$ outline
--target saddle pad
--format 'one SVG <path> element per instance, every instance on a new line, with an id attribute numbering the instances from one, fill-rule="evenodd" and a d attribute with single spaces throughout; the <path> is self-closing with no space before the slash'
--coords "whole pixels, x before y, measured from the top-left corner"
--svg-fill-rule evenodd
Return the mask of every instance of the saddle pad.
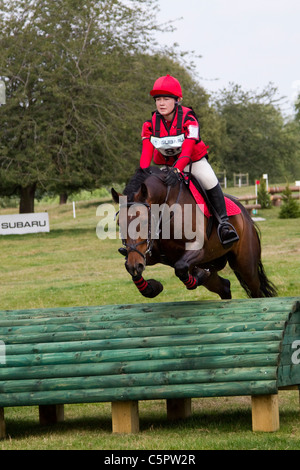
<path id="1" fill-rule="evenodd" d="M 211 215 L 203 197 L 195 186 L 191 180 L 189 186 L 189 187 L 192 194 L 197 204 L 200 205 L 198 204 L 204 205 L 204 211 L 203 209 L 204 214 L 206 217 L 210 217 Z M 225 196 L 226 209 L 227 211 L 228 216 L 231 216 L 236 215 L 241 213 L 241 209 L 230 199 Z"/>

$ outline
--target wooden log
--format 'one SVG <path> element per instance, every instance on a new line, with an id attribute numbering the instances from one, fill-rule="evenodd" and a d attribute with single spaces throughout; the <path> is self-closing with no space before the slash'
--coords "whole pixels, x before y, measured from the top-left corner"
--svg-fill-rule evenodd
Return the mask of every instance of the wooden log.
<path id="1" fill-rule="evenodd" d="M 246 357 L 236 356 L 229 356 L 215 360 L 215 357 L 195 357 L 163 359 L 154 359 L 147 361 L 141 361 L 94 363 L 70 364 L 50 365 L 35 367 L 20 367 L 6 368 L 1 370 L 1 377 L 3 381 L 8 380 L 16 380 L 25 377 L 28 379 L 59 378 L 91 376 L 100 376 L 120 374 L 142 373 L 146 371 L 150 373 L 156 372 L 180 370 L 208 370 L 215 369 L 217 374 L 219 369 L 225 369 L 227 372 L 238 367 L 242 374 L 243 368 L 258 368 L 262 370 L 269 367 L 273 368 L 277 366 L 278 354 L 251 354 Z"/>
<path id="2" fill-rule="evenodd" d="M 59 404 L 61 405 L 40 405 L 39 408 L 39 421 L 42 426 L 45 426 L 59 423 L 64 421 L 64 405 Z"/>
<path id="3" fill-rule="evenodd" d="M 0 439 L 5 439 L 6 435 L 5 417 L 4 416 L 4 408 L 0 406 Z"/>
<path id="4" fill-rule="evenodd" d="M 114 320 L 104 320 L 99 317 L 86 322 L 84 317 L 70 319 L 62 324 L 54 318 L 50 317 L 47 322 L 39 321 L 34 318 L 25 320 L 21 319 L 15 319 L 5 316 L 0 313 L 0 323 L 2 334 L 7 335 L 15 335 L 20 331 L 23 333 L 39 332 L 46 333 L 69 331 L 77 330 L 73 326 L 87 330 L 102 329 L 104 328 L 108 330 L 115 329 L 122 331 L 123 329 L 144 327 L 167 326 L 177 325 L 180 321 L 184 323 L 188 320 L 196 322 L 201 319 L 203 323 L 216 322 L 220 316 L 224 321 L 236 323 L 247 320 L 253 321 L 261 315 L 278 312 L 279 315 L 284 315 L 289 312 L 281 305 L 270 304 L 251 309 L 247 305 L 232 307 L 229 312 L 228 309 L 217 309 L 197 312 L 193 307 L 185 310 L 174 309 L 172 314 L 166 315 L 158 315 L 152 312 L 151 315 L 138 317 L 134 315 L 123 320 L 116 317 Z"/>
<path id="5" fill-rule="evenodd" d="M 158 303 L 154 305 L 148 304 L 138 304 L 126 306 L 118 305 L 108 305 L 96 307 L 55 309 L 51 309 L 8 311 L 1 312 L 1 317 L 4 316 L 13 320 L 13 318 L 25 318 L 29 319 L 40 318 L 50 318 L 63 317 L 65 321 L 77 316 L 88 319 L 92 315 L 97 315 L 99 321 L 129 320 L 136 317 L 141 319 L 156 316 L 160 318 L 176 316 L 176 311 L 179 315 L 185 315 L 193 312 L 197 315 L 204 315 L 211 310 L 215 311 L 232 312 L 236 309 L 243 311 L 247 314 L 246 310 L 268 311 L 269 308 L 281 308 L 285 311 L 291 308 L 291 303 L 296 302 L 294 297 L 281 299 L 273 298 L 264 299 L 263 303 L 251 298 L 251 302 L 247 299 L 236 299 L 219 302 L 207 300 L 200 303 L 198 301 L 182 302 L 179 304 L 175 302 Z"/>
<path id="6" fill-rule="evenodd" d="M 180 399 L 169 399 L 166 401 L 167 407 L 167 416 L 168 420 L 178 420 L 185 419 L 190 417 L 192 413 L 192 403 L 191 398 L 184 398 Z"/>
<path id="7" fill-rule="evenodd" d="M 168 370 L 162 365 L 165 364 L 168 368 L 172 363 L 179 366 L 186 363 L 190 365 L 189 369 L 197 368 L 201 369 L 241 367 L 251 367 L 276 366 L 278 359 L 278 353 L 260 354 L 240 354 L 217 356 L 209 356 L 202 352 L 200 348 L 196 352 L 194 348 L 188 349 L 185 347 L 172 349 L 168 348 L 164 351 L 158 350 L 154 350 L 146 354 L 145 351 L 134 351 L 132 357 L 127 357 L 128 361 L 124 362 L 117 360 L 110 362 L 107 355 L 107 361 L 99 361 L 99 366 L 107 373 L 112 370 L 118 370 L 122 373 L 134 371 L 157 370 L 157 363 L 162 370 Z M 45 372 L 50 374 L 53 369 L 57 373 L 64 365 L 64 372 L 69 375 L 66 370 L 78 367 L 81 363 L 86 370 L 89 365 L 92 366 L 93 360 L 88 363 L 83 361 L 78 363 L 62 364 L 61 365 L 58 360 L 58 364 L 47 364 L 46 367 L 40 366 L 36 368 L 38 374 L 32 376 L 39 377 L 39 373 Z M 31 363 L 26 367 L 22 367 L 6 368 L 1 370 L 1 375 L 3 379 L 9 377 L 13 379 L 17 377 L 22 377 L 22 373 L 26 370 L 30 372 L 36 370 Z M 124 354 L 119 354 L 118 358 L 124 358 Z M 100 368 L 95 368 L 95 370 L 100 370 Z M 142 356 L 138 353 L 144 353 Z"/>
<path id="8" fill-rule="evenodd" d="M 280 364 L 278 368 L 278 387 L 283 387 L 291 385 L 299 384 L 300 386 L 300 370 L 299 372 L 300 365 L 298 364 L 290 364 L 285 365 Z"/>
<path id="9" fill-rule="evenodd" d="M 139 420 L 138 401 L 122 401 L 120 402 L 112 402 L 112 433 L 139 433 Z"/>
<path id="10" fill-rule="evenodd" d="M 182 384 L 186 383 L 191 384 L 244 381 L 276 380 L 276 369 L 273 367 L 258 367 L 223 369 L 185 370 L 178 370 L 178 365 L 176 369 L 172 371 L 152 372 L 147 372 L 132 374 L 88 376 L 53 378 L 16 380 L 2 381 L 0 385 L 0 393 L 41 392 L 49 391 L 76 390 L 89 390 L 101 388 L 134 387 L 141 386 Z"/>
<path id="11" fill-rule="evenodd" d="M 169 328 L 176 327 L 180 325 L 189 326 L 195 324 L 199 326 L 211 323 L 218 324 L 218 320 L 222 320 L 223 325 L 233 324 L 232 325 L 248 322 L 265 322 L 281 320 L 286 316 L 286 311 L 279 306 L 266 308 L 255 311 L 246 308 L 243 310 L 236 308 L 231 311 L 231 315 L 224 313 L 218 309 L 216 312 L 208 312 L 197 315 L 190 311 L 186 314 L 179 315 L 160 318 L 154 315 L 147 318 L 132 318 L 123 322 L 122 320 L 108 321 L 104 322 L 96 319 L 90 322 L 85 323 L 84 318 L 68 320 L 67 326 L 65 324 L 63 332 L 68 332 L 68 325 L 70 325 L 70 331 L 74 331 L 71 325 L 75 325 L 84 331 L 89 330 L 102 330 L 103 338 L 110 334 L 124 336 L 129 330 L 136 331 L 147 331 L 156 330 L 160 327 Z M 52 321 L 42 325 L 36 319 L 16 320 L 10 319 L 2 316 L 0 311 L 0 326 L 2 335 L 13 338 L 18 332 L 25 333 L 37 332 L 35 327 L 41 327 L 40 332 L 47 333 L 59 332 L 61 322 L 56 323 L 56 318 L 48 318 Z"/>
<path id="12" fill-rule="evenodd" d="M 198 344 L 199 335 L 218 333 L 222 333 L 226 335 L 239 332 L 244 333 L 236 336 L 241 342 L 248 338 L 243 335 L 247 332 L 252 336 L 254 331 L 283 331 L 284 327 L 285 321 L 255 321 L 257 322 L 229 323 L 212 323 L 190 326 L 183 325 L 177 326 L 138 328 L 127 329 L 121 333 L 117 330 L 106 330 L 106 334 L 102 333 L 104 337 L 119 341 L 118 346 L 122 346 L 121 340 L 124 337 L 123 341 L 126 346 L 133 344 L 134 338 L 148 338 L 150 343 L 155 336 L 164 338 L 164 336 L 172 337 L 171 341 L 176 342 L 177 335 L 179 341 L 185 342 L 184 336 L 192 337 Z M 101 340 L 71 341 L 60 341 L 53 343 L 46 343 L 10 344 L 5 337 L 6 345 L 6 355 L 17 355 L 21 354 L 25 355 L 34 353 L 39 354 L 55 352 L 55 353 L 91 350 L 98 350 L 106 344 Z M 114 342 L 108 341 L 109 349 L 114 347 Z M 152 341 L 159 341 L 157 338 Z M 254 339 L 259 339 L 258 336 Z"/>
<path id="13" fill-rule="evenodd" d="M 282 337 L 282 330 L 261 332 L 250 331 L 252 332 L 215 334 L 192 335 L 164 336 L 130 339 L 120 339 L 104 341 L 89 341 L 69 347 L 63 343 L 56 348 L 39 347 L 37 352 L 34 348 L 23 346 L 19 349 L 13 346 L 6 346 L 6 361 L 7 367 L 34 365 L 41 365 L 61 363 L 104 362 L 107 358 L 111 361 L 118 360 L 121 351 L 133 357 L 138 354 L 141 360 L 151 353 L 157 354 L 160 348 L 169 358 L 174 346 L 178 346 L 180 353 L 186 347 L 187 354 L 191 355 L 189 347 L 194 346 L 196 355 L 220 355 L 238 353 L 278 352 L 278 344 Z M 269 342 L 266 346 L 265 341 Z"/>
<path id="14" fill-rule="evenodd" d="M 184 331 L 181 325 L 177 330 L 176 335 L 163 335 L 164 331 L 163 327 L 161 327 L 159 336 L 153 337 L 130 337 L 130 333 L 128 338 L 113 338 L 105 340 L 99 339 L 102 335 L 101 331 L 81 332 L 76 332 L 68 333 L 69 338 L 66 338 L 66 332 L 60 335 L 51 333 L 47 334 L 15 335 L 9 342 L 9 337 L 3 335 L 1 336 L 6 345 L 6 353 L 8 356 L 11 350 L 14 356 L 17 350 L 8 347 L 12 344 L 33 344 L 48 343 L 71 341 L 98 341 L 96 349 L 126 349 L 129 347 L 141 347 L 141 343 L 144 347 L 148 346 L 159 346 L 165 342 L 172 344 L 178 340 L 184 342 Z M 256 331 L 254 324 L 251 330 L 247 332 L 247 325 L 242 335 L 237 332 L 213 333 L 209 331 L 213 329 L 206 328 L 207 334 L 203 328 L 201 333 L 197 331 L 195 335 L 188 334 L 186 339 L 189 343 L 193 342 L 201 344 L 211 343 L 236 342 L 273 341 L 281 340 L 283 330 L 279 329 L 274 331 L 270 330 Z M 68 346 L 66 344 L 66 349 L 73 349 Z M 32 350 L 36 351 L 33 346 Z"/>
<path id="15" fill-rule="evenodd" d="M 192 331 L 192 325 L 196 326 L 201 334 L 214 327 L 219 326 L 221 332 L 228 328 L 240 325 L 243 329 L 247 328 L 248 321 L 253 329 L 264 329 L 269 322 L 282 321 L 282 314 L 276 312 L 268 313 L 267 311 L 262 320 L 262 315 L 257 312 L 252 315 L 245 316 L 234 312 L 232 316 L 221 314 L 207 317 L 203 316 L 180 317 L 175 319 L 169 318 L 166 322 L 153 319 L 136 320 L 128 321 L 125 324 L 121 322 L 101 322 L 83 323 L 85 322 L 75 323 L 71 322 L 65 325 L 55 324 L 40 325 L 31 320 L 30 325 L 16 325 L 10 320 L 1 321 L 1 315 L 0 318 L 1 337 L 6 337 L 10 344 L 18 344 L 18 336 L 25 338 L 27 335 L 29 342 L 32 335 L 36 339 L 39 334 L 42 338 L 46 334 L 52 334 L 54 339 L 57 339 L 57 333 L 81 333 L 84 338 L 89 339 L 84 332 L 89 332 L 98 331 L 98 339 L 104 339 L 113 337 L 152 336 L 160 333 L 160 327 L 168 334 L 181 334 L 182 329 L 179 327 L 184 326 Z M 73 336 L 73 342 L 77 338 Z M 222 323 L 218 324 L 221 319 Z"/>
<path id="16" fill-rule="evenodd" d="M 276 395 L 281 379 L 283 387 L 289 378 L 291 386 L 298 380 L 298 371 L 291 363 L 292 342 L 299 337 L 300 316 L 297 312 L 299 305 L 294 298 L 278 299 L 239 300 L 153 304 L 143 304 L 132 306 L 110 306 L 87 308 L 64 309 L 32 312 L 0 312 L 1 340 L 5 340 L 6 350 L 6 365 L 0 369 L 0 406 L 37 405 L 51 407 L 55 415 L 57 411 L 56 405 L 63 403 L 80 403 L 106 401 L 115 402 L 136 402 L 141 399 L 159 399 L 176 400 L 178 404 L 190 403 L 190 397 L 204 397 L 246 395 Z"/>
<path id="17" fill-rule="evenodd" d="M 273 432 L 279 430 L 279 412 L 278 395 L 274 394 L 252 396 L 252 427 L 253 431 Z"/>
<path id="18" fill-rule="evenodd" d="M 257 199 L 257 195 L 253 194 L 255 195 L 249 195 L 241 196 L 237 198 L 240 201 L 246 201 L 255 200 Z"/>
<path id="19" fill-rule="evenodd" d="M 270 187 L 268 188 L 268 192 L 271 194 L 281 193 L 285 191 L 286 189 L 286 187 L 280 186 L 282 187 L 278 186 L 280 187 Z M 297 186 L 291 186 L 289 187 L 290 191 L 294 192 L 299 192 L 299 187 Z"/>
<path id="20" fill-rule="evenodd" d="M 164 399 L 175 398 L 207 397 L 273 394 L 277 392 L 277 385 L 276 380 L 261 380 L 263 381 L 241 382 L 223 382 L 204 384 L 186 384 L 130 387 L 106 388 L 101 388 L 89 390 L 48 391 L 44 392 L 23 392 L 11 394 L 1 394 L 1 406 L 24 406 L 57 404 L 85 403 L 116 401 Z"/>
<path id="21" fill-rule="evenodd" d="M 126 357 L 127 361 L 143 361 L 159 359 L 172 359 L 215 356 L 215 366 L 218 367 L 218 359 L 223 364 L 227 364 L 227 356 L 230 361 L 228 368 L 230 366 L 233 355 L 242 356 L 246 361 L 248 356 L 261 353 L 266 356 L 278 353 L 280 345 L 280 338 L 276 339 L 271 340 L 264 346 L 263 342 L 257 343 L 223 344 L 221 350 L 219 345 L 200 345 L 198 346 L 194 344 L 185 346 L 179 345 L 174 345 L 166 347 L 139 348 L 114 350 L 71 352 L 73 353 L 52 353 L 9 356 L 6 357 L 6 367 L 37 366 L 48 365 L 113 362 L 120 362 Z"/>
<path id="22" fill-rule="evenodd" d="M 68 332 L 57 333 L 23 334 L 8 335 L 0 334 L 7 347 L 9 353 L 9 345 L 23 344 L 19 348 L 27 348 L 30 344 L 33 351 L 39 351 L 41 346 L 40 343 L 43 343 L 42 349 L 50 348 L 56 350 L 56 346 L 51 346 L 52 343 L 64 343 L 68 342 L 72 343 L 79 342 L 76 346 L 80 346 L 80 342 L 103 340 L 103 338 L 126 338 L 129 342 L 131 337 L 140 337 L 147 333 L 147 329 L 139 328 L 126 329 L 126 331 L 120 332 L 117 330 L 107 330 L 99 328 L 99 330 Z M 256 321 L 250 318 L 241 323 L 242 319 L 236 319 L 230 326 L 230 322 L 224 322 L 223 315 L 215 318 L 213 322 L 205 318 L 205 322 L 201 324 L 201 319 L 195 322 L 189 318 L 184 321 L 180 321 L 172 325 L 158 325 L 148 327 L 153 336 L 157 335 L 160 336 L 165 332 L 167 335 L 172 334 L 184 334 L 184 327 L 190 328 L 186 332 L 192 331 L 196 334 L 202 335 L 206 333 L 215 332 L 225 332 L 230 331 L 235 332 L 248 330 L 259 330 L 259 325 L 261 318 L 255 314 Z M 275 313 L 269 313 L 269 318 L 279 324 L 286 320 L 286 316 Z M 265 330 L 271 329 L 272 324 L 265 320 Z M 71 350 L 72 345 L 64 345 Z M 13 353 L 17 353 L 18 350 L 14 348 Z M 275 325 L 274 329 L 283 329 L 278 327 Z"/>

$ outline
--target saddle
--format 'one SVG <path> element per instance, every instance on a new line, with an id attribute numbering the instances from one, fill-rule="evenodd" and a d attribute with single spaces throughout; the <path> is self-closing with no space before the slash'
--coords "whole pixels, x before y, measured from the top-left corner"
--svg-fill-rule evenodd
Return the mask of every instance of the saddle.
<path id="1" fill-rule="evenodd" d="M 201 186 L 199 182 L 193 175 L 189 175 L 184 173 L 184 179 L 189 188 L 190 191 L 195 201 L 199 206 L 199 207 L 207 218 L 215 216 L 215 212 L 207 197 L 205 189 Z M 227 215 L 230 216 L 237 215 L 241 213 L 241 209 L 232 199 L 225 195 L 224 196 L 226 207 Z"/>

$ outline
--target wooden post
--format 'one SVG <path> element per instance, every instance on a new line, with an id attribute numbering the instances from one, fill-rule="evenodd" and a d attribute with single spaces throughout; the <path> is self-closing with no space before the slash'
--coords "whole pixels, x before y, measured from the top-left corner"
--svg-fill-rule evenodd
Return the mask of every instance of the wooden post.
<path id="1" fill-rule="evenodd" d="M 5 419 L 4 416 L 4 408 L 2 407 L 0 407 L 0 439 L 5 439 L 6 435 Z"/>
<path id="2" fill-rule="evenodd" d="M 191 398 L 183 398 L 181 399 L 167 399 L 167 419 L 172 420 L 185 419 L 191 416 L 192 412 L 191 411 Z"/>
<path id="3" fill-rule="evenodd" d="M 125 401 L 123 402 L 112 402 L 112 433 L 139 433 L 139 420 L 138 401 Z"/>
<path id="4" fill-rule="evenodd" d="M 279 430 L 279 411 L 278 394 L 274 395 L 262 395 L 252 396 L 252 427 L 253 431 L 273 432 Z"/>
<path id="5" fill-rule="evenodd" d="M 64 421 L 64 405 L 40 405 L 39 408 L 39 419 L 41 426 L 45 426 L 58 423 Z"/>

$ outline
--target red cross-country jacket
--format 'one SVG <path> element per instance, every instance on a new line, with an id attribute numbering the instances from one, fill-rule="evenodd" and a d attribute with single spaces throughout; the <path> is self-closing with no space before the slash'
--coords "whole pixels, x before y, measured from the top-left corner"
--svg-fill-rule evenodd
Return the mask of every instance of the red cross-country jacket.
<path id="1" fill-rule="evenodd" d="M 175 113 L 172 121 L 166 121 L 158 111 L 154 112 L 151 120 L 144 122 L 142 130 L 143 146 L 140 161 L 141 168 L 149 167 L 153 158 L 154 164 L 172 166 L 177 159 L 176 166 L 181 172 L 190 161 L 197 161 L 207 155 L 208 146 L 201 140 L 200 133 L 200 127 L 196 116 L 192 108 L 177 105 Z"/>

